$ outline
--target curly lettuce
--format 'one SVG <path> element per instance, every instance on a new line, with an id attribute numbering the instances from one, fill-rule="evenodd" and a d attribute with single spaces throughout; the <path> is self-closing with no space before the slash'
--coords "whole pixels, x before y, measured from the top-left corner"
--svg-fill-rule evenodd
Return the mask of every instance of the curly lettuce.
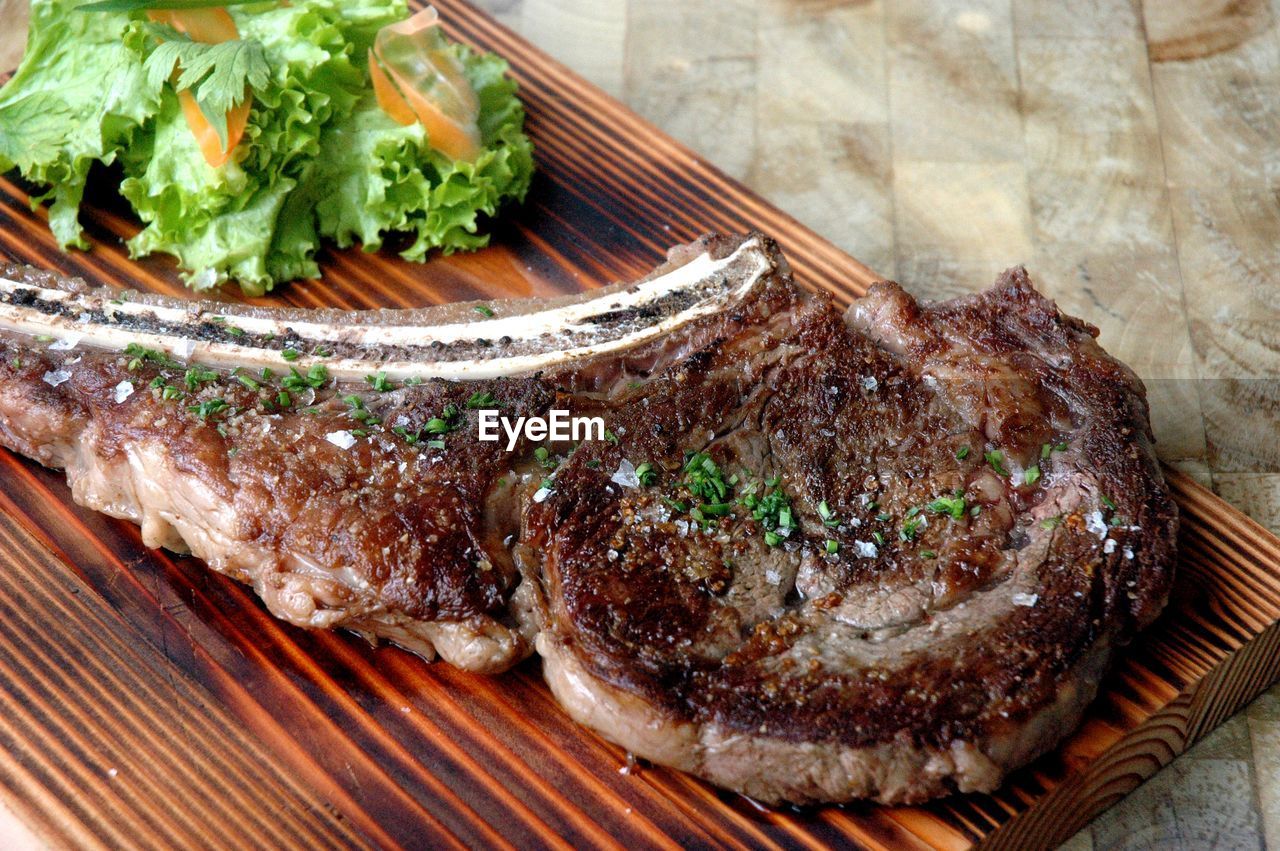
<path id="1" fill-rule="evenodd" d="M 315 256 L 323 238 L 376 251 L 389 233 L 409 234 L 403 257 L 421 261 L 432 251 L 472 250 L 488 243 L 483 224 L 508 200 L 523 200 L 533 169 L 532 146 L 523 132 L 524 113 L 502 59 L 452 45 L 481 103 L 479 123 L 484 148 L 474 161 L 455 161 L 433 149 L 422 125 L 401 126 L 382 113 L 370 90 L 366 55 L 378 30 L 406 16 L 405 0 L 309 0 L 229 8 L 242 40 L 259 44 L 271 72 L 265 86 L 254 85 L 252 106 L 243 140 L 225 166 L 209 166 L 189 129 L 172 86 L 148 82 L 147 61 L 161 43 L 142 13 L 76 11 L 84 0 L 34 0 L 27 53 L 16 75 L 0 92 L 0 170 L 15 170 L 44 190 L 32 202 L 50 202 L 50 228 L 63 248 L 87 248 L 77 216 L 92 164 L 119 162 L 124 176 L 119 188 L 144 225 L 128 244 L 135 257 L 161 252 L 175 256 L 189 285 L 201 290 L 232 280 L 251 296 L 266 292 L 282 281 L 319 276 Z"/>
<path id="2" fill-rule="evenodd" d="M 432 149 L 422 124 L 402 126 L 389 119 L 368 92 L 349 114 L 326 130 L 318 163 L 311 176 L 321 233 L 344 248 L 360 241 L 368 252 L 379 249 L 385 232 L 409 233 L 415 240 L 400 254 L 408 260 L 422 260 L 433 248 L 448 252 L 478 248 L 487 244 L 487 235 L 479 232 L 480 216 L 493 216 L 504 199 L 514 192 L 523 197 L 533 170 L 532 146 L 522 132 L 524 111 L 515 96 L 516 84 L 505 76 L 506 63 L 493 55 L 477 55 L 461 45 L 452 46 L 481 104 L 479 127 L 483 149 L 474 162 L 453 160 Z"/>

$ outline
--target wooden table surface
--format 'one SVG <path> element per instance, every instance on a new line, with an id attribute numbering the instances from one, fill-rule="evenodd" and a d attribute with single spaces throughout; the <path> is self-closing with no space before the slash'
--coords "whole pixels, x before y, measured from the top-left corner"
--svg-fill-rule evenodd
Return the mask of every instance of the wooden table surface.
<path id="1" fill-rule="evenodd" d="M 921 296 L 944 297 L 983 288 L 1005 266 L 1022 263 L 1063 308 L 1100 326 L 1103 345 L 1133 367 L 1148 383 L 1160 454 L 1269 527 L 1280 532 L 1280 89 L 1280 0 L 938 0 L 477 0 L 495 16 L 850 253 Z M 1072 840 L 1070 848 L 1280 847 L 1280 686 L 1212 734 Z M 0 68 L 14 67 L 22 51 L 26 0 L 0 0 Z M 8 848 L 22 831 L 0 813 L 0 841 Z"/>

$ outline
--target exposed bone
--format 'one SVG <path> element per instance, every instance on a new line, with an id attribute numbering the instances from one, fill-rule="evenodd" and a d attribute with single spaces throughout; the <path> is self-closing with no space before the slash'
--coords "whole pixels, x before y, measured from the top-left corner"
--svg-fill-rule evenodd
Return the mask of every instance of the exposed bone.
<path id="1" fill-rule="evenodd" d="M 611 288 L 595 298 L 570 301 L 533 312 L 509 315 L 479 316 L 474 321 L 424 322 L 421 311 L 373 311 L 349 313 L 340 320 L 316 321 L 294 312 L 273 311 L 210 303 L 191 303 L 153 297 L 114 300 L 107 291 L 74 292 L 0 278 L 0 328 L 34 336 L 47 335 L 74 345 L 123 350 L 130 342 L 180 358 L 214 365 L 250 367 L 279 364 L 283 348 L 298 350 L 297 367 L 321 361 L 335 377 L 352 378 L 383 370 L 391 378 L 479 379 L 526 374 L 591 356 L 631 347 L 668 333 L 743 296 L 772 266 L 759 236 L 746 240 L 728 256 L 717 260 L 707 251 L 662 275 L 625 288 Z M 318 348 L 331 350 L 333 357 L 315 357 Z"/>

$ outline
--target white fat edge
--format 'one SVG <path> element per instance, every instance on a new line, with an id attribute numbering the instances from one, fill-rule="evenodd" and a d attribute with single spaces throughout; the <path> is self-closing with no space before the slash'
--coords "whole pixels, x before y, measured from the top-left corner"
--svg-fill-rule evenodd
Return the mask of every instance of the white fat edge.
<path id="1" fill-rule="evenodd" d="M 18 289 L 38 290 L 43 301 L 74 302 L 81 308 L 102 309 L 105 313 L 147 317 L 174 323 L 189 323 L 194 318 L 219 316 L 238 328 L 256 335 L 276 334 L 281 337 L 290 331 L 313 342 L 338 342 L 364 346 L 422 345 L 425 330 L 430 331 L 428 341 L 447 343 L 478 338 L 497 339 L 506 336 L 514 340 L 531 339 L 572 326 L 588 330 L 595 326 L 581 321 L 592 315 L 647 304 L 670 292 L 698 284 L 733 264 L 743 254 L 762 249 L 758 236 L 743 243 L 728 256 L 716 261 L 707 251 L 670 272 L 612 294 L 528 314 L 438 325 L 408 324 L 341 324 L 339 337 L 334 338 L 334 324 L 299 320 L 289 320 L 221 313 L 200 305 L 201 314 L 192 314 L 192 305 L 158 305 L 129 301 L 101 303 L 101 294 L 89 295 L 45 288 L 0 278 L 0 291 L 11 292 Z M 768 257 L 760 252 L 753 275 L 736 292 L 743 292 L 769 268 Z M 713 297 L 705 301 L 714 304 L 719 300 Z M 48 320 L 66 319 L 47 315 Z M 710 304 L 698 305 L 707 310 Z"/>
<path id="2" fill-rule="evenodd" d="M 99 347 L 121 349 L 130 343 L 210 365 L 288 367 L 323 363 L 335 378 L 357 378 L 381 370 L 393 379 L 413 378 L 482 379 L 524 374 L 638 345 L 722 308 L 724 304 L 746 294 L 772 266 L 761 253 L 752 272 L 734 291 L 716 293 L 677 314 L 626 335 L 574 348 L 500 358 L 447 361 L 391 361 L 357 358 L 322 358 L 304 355 L 286 362 L 279 351 L 220 341 L 200 341 L 174 333 L 149 333 L 101 323 L 89 324 L 0 303 L 0 328 L 30 335 L 62 333 L 71 325 L 77 325 L 83 342 Z M 743 244 L 728 257 L 714 261 L 707 252 L 671 272 L 620 293 L 541 312 L 481 321 L 435 326 L 342 326 L 335 331 L 334 325 L 227 315 L 228 323 L 255 335 L 294 332 L 310 343 L 340 342 L 359 345 L 423 345 L 424 339 L 446 341 L 509 336 L 514 340 L 540 337 L 548 331 L 561 331 L 576 318 L 642 304 L 675 290 L 698 283 L 730 264 L 743 252 L 760 246 L 758 237 Z M 97 305 L 95 297 L 83 297 L 85 308 L 143 315 L 167 322 L 186 323 L 194 319 L 190 309 L 154 306 L 130 302 Z M 79 294 L 35 287 L 0 278 L 0 290 L 39 289 L 43 299 L 66 302 Z M 368 335 L 392 331 L 396 339 L 375 339 Z M 512 335 L 503 330 L 508 327 L 524 329 Z M 321 332 L 309 338 L 306 329 Z M 589 331 L 590 324 L 577 327 Z"/>

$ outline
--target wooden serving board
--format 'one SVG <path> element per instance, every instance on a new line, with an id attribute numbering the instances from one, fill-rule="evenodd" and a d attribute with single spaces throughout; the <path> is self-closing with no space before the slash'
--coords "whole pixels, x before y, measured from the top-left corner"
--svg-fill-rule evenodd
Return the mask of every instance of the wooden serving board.
<path id="1" fill-rule="evenodd" d="M 75 507 L 61 475 L 0 452 L 0 786 L 9 805 L 44 839 L 72 846 L 389 847 L 815 847 L 850 843 L 871 847 L 1048 847 L 1068 837 L 1277 679 L 1280 665 L 1280 541 L 1180 474 L 1169 473 L 1183 516 L 1180 574 L 1168 613 L 1123 654 L 1082 728 L 1058 751 L 1018 774 L 994 795 L 957 796 L 919 808 L 861 805 L 772 812 L 676 772 L 644 766 L 628 771 L 625 753 L 572 723 L 552 700 L 534 661 L 498 678 L 471 675 L 345 635 L 305 632 L 271 618 L 251 593 L 193 560 L 143 548 L 135 527 Z M 666 248 L 710 230 L 761 230 L 780 240 L 800 279 L 848 301 L 876 278 L 871 271 L 749 192 L 461 0 L 436 0 L 454 36 L 507 56 L 521 85 L 541 168 L 527 205 L 503 220 L 490 250 L 413 266 L 389 254 L 333 253 L 324 257 L 325 280 L 291 286 L 263 303 L 359 308 L 569 292 L 639 275 L 661 259 Z M 120 244 L 137 226 L 107 190 L 84 219 L 97 247 L 91 253 L 62 254 L 52 243 L 41 211 L 30 212 L 22 186 L 0 179 L 0 254 L 97 281 L 186 296 L 170 263 L 162 259 L 131 262 Z"/>

